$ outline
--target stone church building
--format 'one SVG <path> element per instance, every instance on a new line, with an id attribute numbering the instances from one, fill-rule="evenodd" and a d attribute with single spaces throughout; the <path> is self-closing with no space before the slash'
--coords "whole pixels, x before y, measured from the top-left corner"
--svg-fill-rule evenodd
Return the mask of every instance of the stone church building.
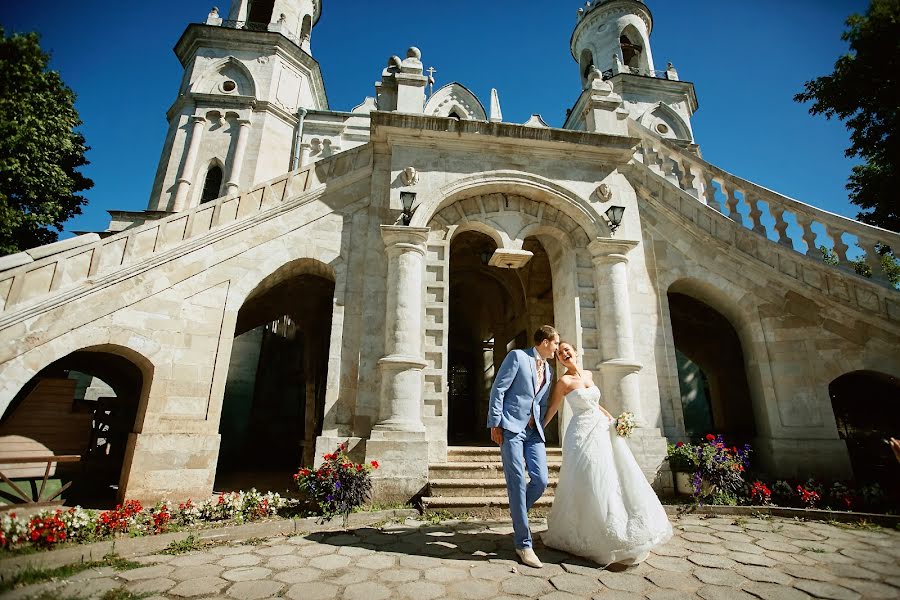
<path id="1" fill-rule="evenodd" d="M 485 405 L 495 369 L 510 349 L 530 347 L 532 331 L 548 322 L 580 350 L 583 366 L 595 372 L 610 412 L 633 411 L 641 426 L 629 441 L 648 477 L 667 489 L 666 443 L 720 431 L 730 441 L 753 444 L 755 466 L 774 477 L 862 477 L 872 467 L 871 436 L 900 431 L 900 295 L 884 278 L 876 247 L 900 248 L 900 235 L 838 216 L 756 185 L 704 161 L 690 122 L 699 105 L 693 85 L 652 54 L 652 11 L 639 0 L 596 0 L 579 9 L 570 44 L 573 59 L 570 109 L 562 129 L 549 127 L 537 114 L 524 124 L 504 121 L 496 92 L 485 104 L 460 82 L 435 87 L 418 48 L 388 59 L 373 94 L 350 111 L 330 108 L 312 43 L 325 0 L 234 0 L 227 14 L 213 10 L 204 23 L 189 25 L 174 48 L 185 74 L 167 115 L 168 130 L 146 212 L 113 211 L 110 228 L 0 259 L 0 457 L 80 454 L 77 473 L 132 499 L 197 498 L 231 486 L 285 488 L 289 473 L 349 439 L 353 458 L 379 461 L 375 488 L 380 499 L 406 499 L 429 492 L 429 474 L 468 455 L 460 447 L 488 446 Z M 872 277 L 857 275 L 850 261 L 862 251 Z"/>

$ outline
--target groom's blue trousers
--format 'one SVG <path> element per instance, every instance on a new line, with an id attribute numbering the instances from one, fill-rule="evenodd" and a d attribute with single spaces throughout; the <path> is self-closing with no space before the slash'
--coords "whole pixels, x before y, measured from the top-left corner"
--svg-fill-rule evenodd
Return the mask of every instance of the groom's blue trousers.
<path id="1" fill-rule="evenodd" d="M 545 443 L 538 431 L 533 427 L 529 427 L 517 434 L 504 429 L 503 434 L 504 438 L 501 451 L 504 473 L 507 485 L 511 517 L 513 522 L 515 547 L 518 549 L 531 548 L 533 543 L 528 522 L 528 511 L 543 493 L 548 484 L 548 474 Z M 527 485 L 525 478 L 526 468 L 529 478 Z"/>

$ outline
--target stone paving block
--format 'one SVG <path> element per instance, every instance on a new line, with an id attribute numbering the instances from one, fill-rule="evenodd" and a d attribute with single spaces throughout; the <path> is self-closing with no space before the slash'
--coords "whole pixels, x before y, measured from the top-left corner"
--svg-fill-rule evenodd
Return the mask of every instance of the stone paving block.
<path id="1" fill-rule="evenodd" d="M 309 560 L 303 557 L 292 555 L 285 555 L 283 556 L 276 556 L 271 558 L 264 563 L 264 567 L 278 570 L 298 568 L 308 565 Z M 224 564 L 222 561 L 218 564 Z"/>
<path id="2" fill-rule="evenodd" d="M 332 584 L 321 582 L 313 582 L 309 583 L 302 583 L 292 586 L 284 595 L 292 600 L 329 600 L 337 596 L 339 588 Z"/>
<path id="3" fill-rule="evenodd" d="M 254 554 L 248 554 L 238 554 L 224 557 L 215 564 L 227 568 L 232 568 L 258 565 L 264 558 Z"/>
<path id="4" fill-rule="evenodd" d="M 659 589 L 655 589 L 646 593 L 646 597 L 650 600 L 693 600 L 699 597 L 694 594 L 682 591 Z"/>
<path id="5" fill-rule="evenodd" d="M 404 555 L 399 557 L 399 565 L 402 567 L 420 569 L 436 568 L 443 565 L 443 562 L 437 558 L 413 555 Z"/>
<path id="6" fill-rule="evenodd" d="M 742 533 L 743 529 L 739 526 L 734 524 L 733 523 L 712 523 L 709 527 L 717 532 L 724 532 Z M 716 534 L 718 537 L 718 533 Z"/>
<path id="7" fill-rule="evenodd" d="M 446 585 L 447 590 L 452 597 L 468 600 L 484 600 L 493 599 L 497 594 L 499 590 L 499 584 L 493 581 L 480 579 L 482 580 L 465 580 Z"/>
<path id="8" fill-rule="evenodd" d="M 154 565 L 125 571 L 118 573 L 119 577 L 128 581 L 133 581 L 145 579 L 151 579 L 165 577 L 171 574 L 175 569 L 168 565 Z"/>
<path id="9" fill-rule="evenodd" d="M 660 588 L 685 591 L 694 591 L 700 587 L 699 581 L 691 575 L 687 574 L 675 573 L 663 571 L 657 571 L 647 575 L 645 578 Z"/>
<path id="10" fill-rule="evenodd" d="M 861 597 L 859 593 L 832 583 L 823 582 L 821 581 L 799 580 L 794 583 L 794 587 L 808 593 L 817 598 L 821 598 L 831 600 L 856 600 Z"/>
<path id="11" fill-rule="evenodd" d="M 867 564 L 865 568 L 854 564 L 830 564 L 826 567 L 837 579 L 844 579 L 848 578 L 872 580 L 879 580 L 882 578 L 879 573 L 869 568 Z"/>
<path id="12" fill-rule="evenodd" d="M 365 582 L 371 582 L 373 577 L 370 571 L 358 569 L 349 569 L 336 577 L 332 577 L 328 578 L 328 581 L 343 586 Z"/>
<path id="13" fill-rule="evenodd" d="M 856 560 L 838 553 L 824 552 L 820 553 L 816 552 L 808 552 L 804 551 L 803 555 L 813 560 L 815 560 L 821 563 L 836 564 L 844 564 L 851 565 L 856 564 Z"/>
<path id="14" fill-rule="evenodd" d="M 787 585 L 792 581 L 791 577 L 776 569 L 749 565 L 739 565 L 733 570 L 738 574 L 753 581 Z"/>
<path id="15" fill-rule="evenodd" d="M 206 552 L 201 553 L 195 553 L 174 557 L 168 564 L 177 567 L 187 567 L 207 564 L 216 561 L 219 557 L 214 554 Z"/>
<path id="16" fill-rule="evenodd" d="M 67 590 L 76 587 L 79 597 L 88 598 L 97 598 L 102 597 L 105 593 L 125 587 L 122 583 L 110 578 L 100 578 L 79 582 L 76 586 L 72 586 L 71 582 L 67 582 L 66 586 Z"/>
<path id="17" fill-rule="evenodd" d="M 419 581 L 402 584 L 395 589 L 395 593 L 400 598 L 407 600 L 433 600 L 441 597 L 445 595 L 446 591 L 443 585 L 431 582 Z"/>
<path id="18" fill-rule="evenodd" d="M 158 555 L 150 555 L 144 556 L 133 557 L 129 559 L 133 561 L 143 565 L 147 565 L 162 564 L 167 563 L 173 558 L 172 556 Z"/>
<path id="19" fill-rule="evenodd" d="M 260 567 L 242 567 L 226 571 L 221 576 L 229 581 L 238 582 L 242 582 L 268 579 L 272 572 L 271 569 Z"/>
<path id="20" fill-rule="evenodd" d="M 645 562 L 656 569 L 674 572 L 689 572 L 691 568 L 691 564 L 684 560 L 675 558 L 658 556 L 652 556 Z"/>
<path id="21" fill-rule="evenodd" d="M 104 577 L 112 577 L 117 574 L 117 570 L 112 567 L 100 567 L 98 568 L 91 568 L 72 575 L 67 578 L 67 581 L 72 582 L 88 581 L 89 580 Z"/>
<path id="22" fill-rule="evenodd" d="M 338 552 L 339 555 L 352 557 L 360 557 L 369 555 L 374 554 L 374 550 L 372 548 L 361 546 L 344 546 L 339 549 Z"/>
<path id="23" fill-rule="evenodd" d="M 379 554 L 374 554 L 372 555 L 363 557 L 353 562 L 354 566 L 358 568 L 377 570 L 389 568 L 395 566 L 398 562 L 396 557 Z"/>
<path id="24" fill-rule="evenodd" d="M 726 556 L 703 554 L 695 554 L 687 557 L 687 560 L 699 566 L 723 569 L 733 568 L 737 563 Z"/>
<path id="25" fill-rule="evenodd" d="M 223 556 L 221 557 L 229 556 L 247 554 L 247 546 L 219 546 L 209 550 L 209 553 L 218 556 Z"/>
<path id="26" fill-rule="evenodd" d="M 60 581 L 54 581 L 34 585 L 30 585 L 23 587 L 4 593 L 3 600 L 25 600 L 34 597 L 52 597 L 54 592 L 66 584 Z"/>
<path id="27" fill-rule="evenodd" d="M 300 547 L 299 550 L 295 550 L 296 554 L 303 557 L 310 558 L 334 554 L 338 550 L 334 547 L 316 543 L 317 544 L 305 545 Z"/>
<path id="28" fill-rule="evenodd" d="M 652 553 L 659 556 L 665 556 L 679 558 L 683 558 L 690 555 L 691 551 L 683 547 L 670 544 L 665 544 L 663 545 L 652 549 Z"/>
<path id="29" fill-rule="evenodd" d="M 616 590 L 606 589 L 594 595 L 592 600 L 646 600 L 645 595 L 629 592 L 625 592 Z"/>
<path id="30" fill-rule="evenodd" d="M 262 556 L 267 557 L 279 556 L 291 554 L 298 551 L 295 548 L 288 544 L 289 545 L 265 546 L 254 547 L 253 552 Z M 335 549 L 331 548 L 332 552 Z"/>
<path id="31" fill-rule="evenodd" d="M 767 550 L 769 550 L 787 553 L 795 553 L 800 552 L 800 548 L 794 544 L 790 543 L 765 539 L 761 539 L 756 542 L 756 545 Z"/>
<path id="32" fill-rule="evenodd" d="M 591 595 L 601 589 L 601 585 L 596 577 L 592 577 L 575 574 L 566 573 L 551 577 L 550 581 L 555 588 L 560 591 L 585 596 Z"/>
<path id="33" fill-rule="evenodd" d="M 274 575 L 274 579 L 289 584 L 303 583 L 308 582 L 315 581 L 321 578 L 322 574 L 321 570 L 305 567 L 304 568 L 292 569 L 281 572 Z"/>
<path id="34" fill-rule="evenodd" d="M 843 579 L 839 581 L 842 586 L 862 594 L 865 598 L 884 599 L 889 599 L 896 600 L 900 595 L 897 588 L 886 584 L 867 580 L 847 579 Z"/>
<path id="35" fill-rule="evenodd" d="M 686 548 L 693 553 L 697 552 L 714 555 L 724 555 L 728 552 L 720 540 L 718 542 L 714 544 L 700 543 L 692 543 Z"/>
<path id="36" fill-rule="evenodd" d="M 694 576 L 703 583 L 714 587 L 727 586 L 736 588 L 748 581 L 745 577 L 730 569 L 722 569 L 698 567 L 693 572 Z"/>
<path id="37" fill-rule="evenodd" d="M 276 597 L 287 585 L 283 583 L 274 581 L 244 581 L 233 584 L 227 591 L 227 596 L 241 600 L 263 600 L 267 598 Z"/>
<path id="38" fill-rule="evenodd" d="M 629 592 L 640 593 L 649 587 L 649 582 L 642 577 L 628 573 L 605 572 L 598 577 L 601 583 L 612 590 L 619 592 Z"/>
<path id="39" fill-rule="evenodd" d="M 749 593 L 764 600 L 805 600 L 811 597 L 804 592 L 787 586 L 770 583 L 758 582 L 754 581 L 745 585 L 743 589 Z"/>
<path id="40" fill-rule="evenodd" d="M 553 591 L 553 587 L 548 581 L 536 577 L 526 576 L 517 576 L 503 581 L 500 585 L 503 591 L 510 594 L 526 596 L 531 598 L 535 598 L 549 593 Z"/>
<path id="41" fill-rule="evenodd" d="M 733 542 L 747 543 L 750 544 L 754 542 L 757 539 L 745 533 L 729 532 L 717 532 L 716 536 L 726 541 Z"/>
<path id="42" fill-rule="evenodd" d="M 538 569 L 522 564 L 516 565 L 518 573 L 524 575 L 540 577 L 547 579 L 553 576 L 560 575 L 565 572 L 563 568 L 560 564 L 555 564 L 547 562 L 542 568 Z"/>
<path id="43" fill-rule="evenodd" d="M 560 565 L 566 572 L 594 578 L 598 578 L 604 571 L 603 567 L 598 566 L 594 563 L 584 564 L 580 564 L 572 562 L 565 562 Z"/>
<path id="44" fill-rule="evenodd" d="M 781 570 L 786 573 L 798 579 L 821 581 L 829 581 L 834 579 L 834 575 L 823 567 L 810 567 L 798 565 L 781 565 Z"/>
<path id="45" fill-rule="evenodd" d="M 763 555 L 738 552 L 732 552 L 728 554 L 731 559 L 739 563 L 747 565 L 764 566 L 769 567 L 777 564 L 775 561 Z"/>
<path id="46" fill-rule="evenodd" d="M 157 578 L 135 581 L 127 584 L 126 588 L 134 594 L 139 595 L 158 593 L 165 592 L 176 585 L 176 581 L 165 578 Z"/>
<path id="47" fill-rule="evenodd" d="M 199 577 L 180 582 L 166 593 L 169 595 L 183 597 L 193 597 L 215 595 L 220 593 L 230 583 L 225 580 L 218 577 Z"/>
<path id="48" fill-rule="evenodd" d="M 494 565 L 483 565 L 471 568 L 469 572 L 472 577 L 477 579 L 481 579 L 499 582 L 514 576 L 516 574 L 509 568 L 505 568 Z"/>
<path id="49" fill-rule="evenodd" d="M 351 561 L 349 557 L 334 555 L 330 555 L 320 556 L 310 559 L 309 566 L 325 571 L 333 571 L 339 569 L 345 568 L 350 565 Z"/>
<path id="50" fill-rule="evenodd" d="M 705 600 L 754 600 L 754 596 L 728 586 L 705 585 L 696 592 L 697 595 Z"/>
<path id="51" fill-rule="evenodd" d="M 292 536 L 288 538 L 286 543 L 291 545 L 298 546 L 304 546 L 317 543 L 305 536 L 299 535 L 297 536 Z"/>
<path id="52" fill-rule="evenodd" d="M 541 597 L 540 596 L 540 600 L 583 600 L 584 596 L 578 596 L 568 592 L 556 591 Z"/>
<path id="53" fill-rule="evenodd" d="M 417 570 L 409 569 L 390 569 L 378 573 L 378 578 L 385 582 L 401 583 L 415 581 L 422 578 L 422 572 Z"/>
<path id="54" fill-rule="evenodd" d="M 464 570 L 442 566 L 435 568 L 426 570 L 424 574 L 426 580 L 442 583 L 449 583 L 467 578 L 470 575 Z"/>
<path id="55" fill-rule="evenodd" d="M 817 561 L 811 559 L 801 552 L 798 552 L 790 554 L 782 552 L 772 551 L 767 551 L 763 554 L 781 564 L 798 564 L 811 566 L 812 565 L 818 565 Z"/>
<path id="56" fill-rule="evenodd" d="M 733 541 L 728 541 L 723 544 L 723 547 L 729 552 L 738 552 L 746 554 L 764 554 L 765 550 L 761 548 L 754 543 L 750 543 Z"/>
<path id="57" fill-rule="evenodd" d="M 386 600 L 392 597 L 392 591 L 387 587 L 381 584 L 373 582 L 357 583 L 347 586 L 344 591 L 342 597 L 345 600 Z"/>
<path id="58" fill-rule="evenodd" d="M 181 567 L 174 570 L 166 576 L 179 581 L 187 581 L 196 578 L 217 578 L 225 570 L 224 567 L 212 564 L 204 564 L 190 567 Z"/>
<path id="59" fill-rule="evenodd" d="M 721 540 L 710 533 L 704 533 L 684 532 L 680 537 L 691 542 L 711 544 L 718 544 Z"/>
<path id="60" fill-rule="evenodd" d="M 900 564 L 896 563 L 876 562 L 872 561 L 872 562 L 863 563 L 867 569 L 886 576 L 900 576 Z"/>

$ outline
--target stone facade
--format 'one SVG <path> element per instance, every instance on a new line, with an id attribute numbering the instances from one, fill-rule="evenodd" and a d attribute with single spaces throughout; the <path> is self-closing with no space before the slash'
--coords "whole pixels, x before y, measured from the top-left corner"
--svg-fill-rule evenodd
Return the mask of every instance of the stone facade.
<path id="1" fill-rule="evenodd" d="M 881 279 L 875 244 L 900 247 L 900 236 L 821 211 L 733 176 L 700 159 L 689 122 L 696 103 L 692 84 L 678 81 L 674 68 L 655 72 L 648 42 L 652 23 L 648 8 L 635 0 L 596 2 L 580 15 L 572 51 L 582 71 L 582 93 L 563 130 L 546 127 L 538 116 L 525 124 L 501 122 L 499 100 L 492 97 L 490 116 L 466 87 L 451 83 L 425 99 L 429 81 L 416 48 L 388 60 L 375 94 L 350 112 L 329 111 L 308 42 L 321 4 L 295 0 L 259 28 L 245 28 L 245 2 L 236 2 L 228 21 L 212 13 L 204 25 L 190 25 L 175 50 L 187 70 L 179 98 L 169 112 L 170 129 L 146 214 L 115 213 L 115 225 L 102 236 L 88 235 L 0 260 L 0 412 L 13 411 L 47 366 L 70 370 L 73 355 L 122 357 L 136 367 L 136 413 L 120 475 L 119 495 L 144 499 L 204 496 L 215 488 L 222 438 L 265 418 L 268 425 L 247 443 L 290 430 L 296 453 L 287 460 L 311 460 L 348 439 L 353 458 L 380 461 L 376 487 L 379 499 L 409 499 L 427 484 L 429 463 L 446 462 L 463 402 L 479 403 L 492 369 L 535 326 L 549 320 L 581 350 L 583 365 L 597 373 L 609 411 L 631 410 L 641 422 L 631 444 L 649 479 L 664 465 L 665 443 L 688 436 L 676 350 L 688 343 L 673 322 L 700 306 L 721 316 L 739 367 L 748 432 L 760 465 L 774 475 L 850 476 L 852 466 L 829 399 L 829 384 L 846 373 L 873 372 L 900 378 L 900 296 Z M 245 427 L 222 423 L 232 398 L 261 393 L 258 364 L 288 346 L 298 355 L 296 380 L 303 406 L 244 411 Z M 867 254 L 874 278 L 862 278 L 847 267 L 850 236 Z M 215 200 L 201 202 L 211 167 L 223 170 Z M 623 35 L 593 38 L 588 22 L 602 22 Z M 823 263 L 817 245 L 829 245 L 838 265 Z M 461 333 L 474 319 L 470 339 L 484 347 L 466 348 Z M 607 217 L 614 205 L 625 209 L 620 224 Z M 479 379 L 461 380 L 473 364 L 483 372 Z M 272 444 L 256 445 L 261 466 Z"/>

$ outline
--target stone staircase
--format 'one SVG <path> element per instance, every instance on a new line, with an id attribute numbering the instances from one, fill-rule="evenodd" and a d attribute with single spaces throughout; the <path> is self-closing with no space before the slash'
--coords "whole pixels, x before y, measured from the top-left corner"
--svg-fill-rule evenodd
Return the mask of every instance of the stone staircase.
<path id="1" fill-rule="evenodd" d="M 477 513 L 508 510 L 509 506 L 499 447 L 449 447 L 447 463 L 429 464 L 429 480 L 426 496 L 421 499 L 425 511 L 437 511 Z M 547 456 L 549 475 L 549 485 L 544 494 L 534 506 L 538 509 L 547 509 L 551 506 L 562 460 L 561 449 L 548 447 Z"/>

